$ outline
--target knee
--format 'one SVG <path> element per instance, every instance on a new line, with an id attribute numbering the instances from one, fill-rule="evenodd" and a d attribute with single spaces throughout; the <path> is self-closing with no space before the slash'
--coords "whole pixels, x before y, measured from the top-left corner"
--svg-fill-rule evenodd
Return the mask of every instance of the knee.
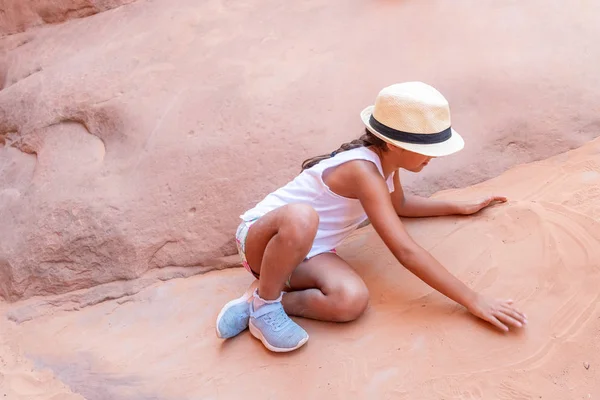
<path id="1" fill-rule="evenodd" d="M 287 206 L 284 223 L 281 228 L 285 229 L 286 236 L 299 243 L 304 241 L 309 237 L 311 244 L 317 231 L 319 223 L 319 217 L 314 208 L 309 205 L 303 204 L 291 204 Z"/>
<path id="2" fill-rule="evenodd" d="M 368 306 L 369 296 L 368 288 L 366 286 L 363 281 L 358 281 L 351 284 L 347 284 L 336 289 L 332 295 L 335 296 L 335 320 L 338 322 L 348 322 L 358 319 L 364 312 Z"/>

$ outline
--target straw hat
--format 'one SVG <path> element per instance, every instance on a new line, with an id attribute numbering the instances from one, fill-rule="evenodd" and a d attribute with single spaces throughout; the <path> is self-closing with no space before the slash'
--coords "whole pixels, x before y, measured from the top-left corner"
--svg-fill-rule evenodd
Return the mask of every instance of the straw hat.
<path id="1" fill-rule="evenodd" d="M 366 107 L 361 113 L 361 117 L 368 130 L 381 139 L 391 144 L 419 154 L 435 157 L 445 156 L 461 150 L 464 146 L 464 140 L 451 126 L 451 120 L 448 102 L 441 93 L 434 88 L 422 82 L 407 82 L 388 86 L 380 91 L 373 106 Z"/>

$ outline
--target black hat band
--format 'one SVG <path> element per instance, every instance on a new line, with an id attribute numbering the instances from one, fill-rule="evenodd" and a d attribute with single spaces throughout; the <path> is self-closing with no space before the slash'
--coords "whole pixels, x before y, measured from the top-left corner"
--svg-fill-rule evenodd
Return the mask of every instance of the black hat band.
<path id="1" fill-rule="evenodd" d="M 372 127 L 380 134 L 390 139 L 407 143 L 416 144 L 435 144 L 444 142 L 451 138 L 452 134 L 451 126 L 441 132 L 430 134 L 424 134 L 405 132 L 394 129 L 384 125 L 375 119 L 372 114 L 369 121 Z"/>

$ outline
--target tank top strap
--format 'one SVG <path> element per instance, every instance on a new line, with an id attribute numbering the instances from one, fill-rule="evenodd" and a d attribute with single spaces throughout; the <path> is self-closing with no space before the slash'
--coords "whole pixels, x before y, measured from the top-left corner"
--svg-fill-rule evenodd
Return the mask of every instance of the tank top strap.
<path id="1" fill-rule="evenodd" d="M 359 147 L 357 148 L 341 152 L 337 154 L 333 157 L 322 161 L 316 166 L 320 175 L 326 169 L 354 160 L 361 159 L 370 161 L 374 163 L 382 177 L 385 178 L 380 158 L 375 152 L 365 147 Z M 395 172 L 390 175 L 386 181 L 388 188 L 390 192 L 394 192 L 393 177 L 396 172 Z"/>

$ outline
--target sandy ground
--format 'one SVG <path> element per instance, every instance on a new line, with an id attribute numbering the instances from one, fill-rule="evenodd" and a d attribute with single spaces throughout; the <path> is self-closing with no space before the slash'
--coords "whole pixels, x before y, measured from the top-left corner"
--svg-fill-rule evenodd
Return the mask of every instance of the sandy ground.
<path id="1" fill-rule="evenodd" d="M 439 197 L 470 198 L 492 192 L 506 194 L 510 201 L 468 218 L 437 218 L 406 221 L 411 234 L 456 275 L 481 292 L 515 299 L 530 321 L 524 330 L 503 334 L 474 318 L 458 306 L 432 290 L 399 265 L 369 226 L 353 235 L 339 251 L 367 282 L 372 297 L 366 315 L 351 324 L 334 324 L 298 319 L 311 336 L 308 344 L 293 354 L 270 354 L 247 331 L 231 341 L 221 341 L 215 337 L 214 322 L 221 305 L 247 288 L 253 279 L 241 268 L 160 283 L 126 297 L 71 311 L 59 298 L 35 299 L 12 305 L 4 311 L 4 346 L 22 355 L 2 354 L 2 388 L 16 399 L 68 399 L 65 385 L 88 400 L 194 399 L 273 398 L 465 399 L 600 399 L 600 269 L 597 262 L 600 258 L 600 138 L 582 148 L 535 164 L 519 166 L 492 180 L 469 188 L 438 193 Z"/>
<path id="2" fill-rule="evenodd" d="M 84 400 L 81 395 L 75 394 L 63 383 L 55 377 L 51 369 L 37 367 L 32 360 L 28 359 L 22 349 L 19 339 L 19 335 L 12 330 L 13 326 L 3 317 L 0 326 L 0 398 L 11 400 Z M 5 310 L 5 305 L 0 303 L 0 311 L 4 316 Z"/>

